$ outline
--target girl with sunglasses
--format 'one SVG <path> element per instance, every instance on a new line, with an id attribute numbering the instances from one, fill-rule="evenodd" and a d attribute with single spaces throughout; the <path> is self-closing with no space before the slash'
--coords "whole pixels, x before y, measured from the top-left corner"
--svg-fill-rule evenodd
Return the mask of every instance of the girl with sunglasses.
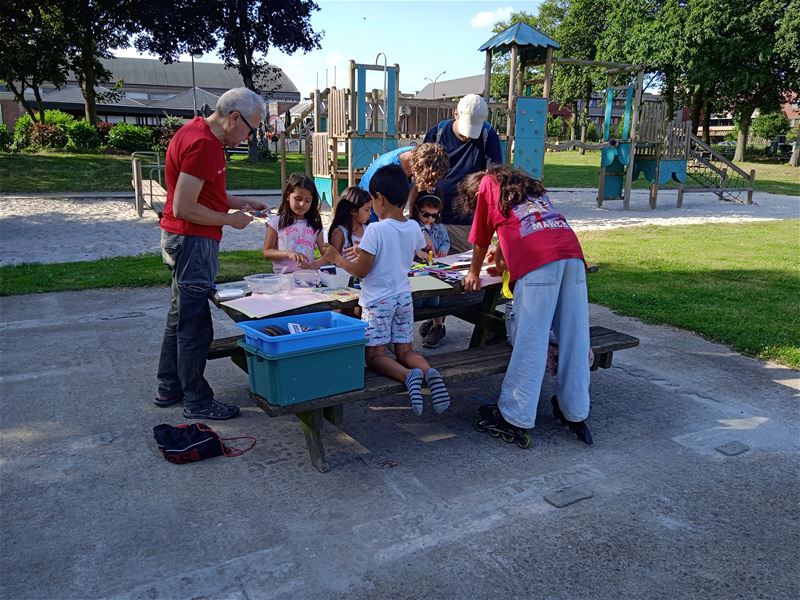
<path id="1" fill-rule="evenodd" d="M 428 245 L 424 251 L 431 252 L 434 257 L 442 257 L 448 255 L 450 248 L 450 241 L 446 227 L 440 223 L 441 219 L 442 202 L 439 197 L 431 194 L 426 194 L 417 198 L 412 208 L 411 218 L 419 223 L 424 237 Z M 437 317 L 426 321 L 420 327 L 420 334 L 423 338 L 423 346 L 427 348 L 437 348 L 446 334 L 443 317 Z M 439 297 L 416 300 L 415 307 L 434 307 L 439 305 Z"/>

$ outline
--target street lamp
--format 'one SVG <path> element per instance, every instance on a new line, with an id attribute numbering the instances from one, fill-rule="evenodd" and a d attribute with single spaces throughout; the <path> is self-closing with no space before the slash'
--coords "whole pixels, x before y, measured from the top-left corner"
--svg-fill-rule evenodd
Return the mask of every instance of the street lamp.
<path id="1" fill-rule="evenodd" d="M 192 80 L 193 102 L 193 116 L 196 117 L 198 113 L 197 105 L 196 90 L 195 76 L 194 61 L 195 55 L 199 58 L 203 56 L 203 54 L 196 50 L 190 51 L 191 62 Z"/>
<path id="2" fill-rule="evenodd" d="M 432 84 L 432 90 L 431 95 L 432 99 L 436 99 L 435 91 L 435 87 L 436 83 L 440 77 L 446 73 L 446 71 L 443 71 L 433 79 L 426 77 L 424 79 L 431 82 Z"/>

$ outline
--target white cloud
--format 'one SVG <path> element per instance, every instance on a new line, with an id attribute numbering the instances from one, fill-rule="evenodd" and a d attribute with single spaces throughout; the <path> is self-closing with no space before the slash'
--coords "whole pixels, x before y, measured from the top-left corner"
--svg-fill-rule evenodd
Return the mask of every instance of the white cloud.
<path id="1" fill-rule="evenodd" d="M 493 11 L 479 12 L 470 19 L 470 24 L 475 28 L 489 28 L 497 22 L 509 19 L 513 11 L 512 7 L 507 7 L 503 8 L 499 8 Z"/>
<path id="2" fill-rule="evenodd" d="M 329 66 L 337 66 L 345 62 L 341 54 L 337 53 L 329 54 L 325 59 L 325 64 Z"/>

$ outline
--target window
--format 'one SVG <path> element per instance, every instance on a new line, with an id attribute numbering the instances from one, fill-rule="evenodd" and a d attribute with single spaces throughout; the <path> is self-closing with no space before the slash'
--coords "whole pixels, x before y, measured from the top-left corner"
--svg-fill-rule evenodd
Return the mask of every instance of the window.
<path id="1" fill-rule="evenodd" d="M 150 93 L 149 95 L 151 100 L 165 100 L 173 97 L 174 95 L 175 94 L 165 93 Z"/>
<path id="2" fill-rule="evenodd" d="M 137 100 L 148 100 L 148 94 L 145 92 L 126 91 L 125 96 L 130 99 Z"/>

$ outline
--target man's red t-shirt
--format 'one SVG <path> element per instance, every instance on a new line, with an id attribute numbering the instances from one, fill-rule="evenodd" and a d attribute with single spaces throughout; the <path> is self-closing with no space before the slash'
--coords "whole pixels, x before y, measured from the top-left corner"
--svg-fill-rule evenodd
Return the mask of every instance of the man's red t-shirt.
<path id="1" fill-rule="evenodd" d="M 205 182 L 198 197 L 198 203 L 212 210 L 227 213 L 229 209 L 226 190 L 226 164 L 223 144 L 212 133 L 208 125 L 203 117 L 196 117 L 176 131 L 168 146 L 165 163 L 167 190 L 167 198 L 160 223 L 161 228 L 166 231 L 172 233 L 210 238 L 220 240 L 222 236 L 222 226 L 202 225 L 175 218 L 172 207 L 175 189 L 179 174 L 183 172 L 201 179 Z"/>
<path id="2" fill-rule="evenodd" d="M 506 218 L 499 209 L 500 186 L 493 176 L 485 176 L 481 179 L 473 222 L 469 239 L 471 243 L 487 248 L 491 243 L 494 232 L 497 231 L 500 246 L 508 268 L 511 283 L 528 273 L 544 265 L 561 259 L 576 258 L 584 259 L 579 241 L 563 215 L 555 211 L 546 194 L 538 198 L 529 197 L 527 201 L 513 207 Z"/>

